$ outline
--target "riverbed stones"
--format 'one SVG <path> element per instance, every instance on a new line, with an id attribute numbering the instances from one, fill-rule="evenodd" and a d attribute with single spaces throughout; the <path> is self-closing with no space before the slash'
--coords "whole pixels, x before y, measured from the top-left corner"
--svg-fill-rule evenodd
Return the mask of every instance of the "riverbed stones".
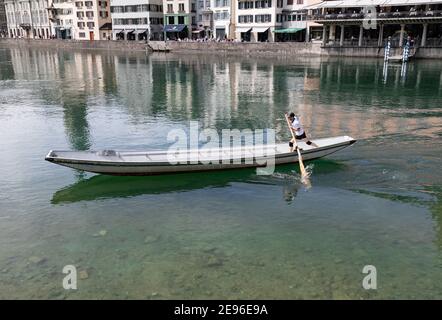
<path id="1" fill-rule="evenodd" d="M 93 234 L 93 237 L 101 237 L 106 236 L 107 232 L 107 230 L 103 230 L 105 229 L 101 230 L 97 233 Z"/>
<path id="2" fill-rule="evenodd" d="M 40 264 L 44 263 L 46 260 L 46 258 L 37 256 L 32 256 L 27 260 L 32 263 L 37 265 Z"/>
<path id="3" fill-rule="evenodd" d="M 156 235 L 147 235 L 144 239 L 144 243 L 146 244 L 150 244 L 158 241 L 160 237 Z"/>
<path id="4" fill-rule="evenodd" d="M 220 258 L 216 256 L 209 256 L 207 260 L 206 265 L 208 267 L 218 267 L 223 265 L 223 260 Z"/>
<path id="5" fill-rule="evenodd" d="M 82 270 L 80 271 L 79 271 L 78 275 L 80 280 L 84 280 L 89 278 L 89 274 L 88 274 L 87 270 Z"/>

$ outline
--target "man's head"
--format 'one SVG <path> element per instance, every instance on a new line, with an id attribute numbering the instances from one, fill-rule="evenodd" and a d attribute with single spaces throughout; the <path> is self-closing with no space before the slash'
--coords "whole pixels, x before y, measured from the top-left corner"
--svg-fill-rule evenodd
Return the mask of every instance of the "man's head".
<path id="1" fill-rule="evenodd" d="M 289 119 L 292 120 L 294 119 L 296 115 L 294 114 L 296 113 L 291 112 L 289 116 Z"/>

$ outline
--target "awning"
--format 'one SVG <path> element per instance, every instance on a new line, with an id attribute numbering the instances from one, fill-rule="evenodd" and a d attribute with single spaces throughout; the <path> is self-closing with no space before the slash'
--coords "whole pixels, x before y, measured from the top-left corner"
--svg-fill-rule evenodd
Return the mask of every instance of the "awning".
<path id="1" fill-rule="evenodd" d="M 237 29 L 236 27 L 236 32 L 239 33 L 244 33 L 248 32 L 253 28 L 249 27 L 238 27 Z"/>
<path id="2" fill-rule="evenodd" d="M 102 30 L 112 30 L 112 23 L 106 23 L 102 25 L 99 29 Z"/>
<path id="3" fill-rule="evenodd" d="M 256 32 L 260 33 L 265 32 L 270 28 L 268 27 L 253 27 L 253 32 Z"/>
<path id="4" fill-rule="evenodd" d="M 125 33 L 129 34 L 134 32 L 136 30 L 133 29 L 131 30 L 126 30 L 127 32 Z"/>
<path id="5" fill-rule="evenodd" d="M 141 34 L 146 33 L 150 30 L 148 29 L 144 29 L 146 30 L 137 30 L 137 34 Z"/>
<path id="6" fill-rule="evenodd" d="M 299 31 L 306 29 L 304 28 L 288 28 L 284 29 L 276 29 L 272 31 L 275 33 L 295 33 Z"/>
<path id="7" fill-rule="evenodd" d="M 113 32 L 114 30 L 116 34 L 120 34 L 124 32 L 124 30 L 118 29 L 114 29 Z"/>
<path id="8" fill-rule="evenodd" d="M 164 28 L 164 32 L 179 32 L 183 31 L 186 27 L 186 25 L 181 24 L 179 25 L 166 25 Z"/>

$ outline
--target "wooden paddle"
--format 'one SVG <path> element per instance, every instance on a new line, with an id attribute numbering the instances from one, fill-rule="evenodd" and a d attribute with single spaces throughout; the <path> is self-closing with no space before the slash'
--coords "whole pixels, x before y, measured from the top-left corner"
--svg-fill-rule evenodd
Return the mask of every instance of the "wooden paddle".
<path id="1" fill-rule="evenodd" d="M 290 131 L 294 142 L 294 147 L 295 145 L 298 155 L 298 160 L 300 168 L 301 173 L 301 177 L 303 181 L 309 180 L 308 179 L 308 174 L 303 163 L 302 156 L 297 144 L 296 139 L 296 138 L 292 129 L 291 124 L 289 118 L 287 114 L 285 114 L 285 118 Z"/>

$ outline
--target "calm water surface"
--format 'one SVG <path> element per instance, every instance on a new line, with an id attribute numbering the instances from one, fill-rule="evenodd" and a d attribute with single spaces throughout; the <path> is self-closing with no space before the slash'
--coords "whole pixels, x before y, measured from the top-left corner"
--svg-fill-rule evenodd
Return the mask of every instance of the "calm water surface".
<path id="1" fill-rule="evenodd" d="M 0 50 L 0 242 L 0 298 L 64 299 L 103 298 L 165 299 L 170 298 L 282 298 L 380 299 L 385 298 L 442 298 L 442 65 L 439 61 L 416 61 L 409 64 L 404 77 L 399 66 L 390 65 L 385 76 L 381 60 L 250 59 L 197 56 L 122 54 L 7 48 Z M 300 113 L 309 133 L 315 137 L 348 134 L 360 140 L 356 145 L 326 158 L 310 163 L 313 187 L 307 191 L 300 183 L 296 166 L 282 166 L 273 176 L 257 176 L 253 170 L 153 177 L 113 177 L 89 174 L 53 165 L 43 160 L 49 149 L 159 149 L 168 147 L 167 134 L 172 128 L 187 128 L 190 120 L 198 120 L 201 128 L 274 128 L 280 141 L 289 138 L 282 114 L 290 109 Z M 62 267 L 69 264 L 75 265 L 82 273 L 77 292 L 67 292 L 62 287 Z M 378 274 L 378 290 L 367 291 L 362 288 L 362 267 L 369 264 L 376 266 Z"/>

